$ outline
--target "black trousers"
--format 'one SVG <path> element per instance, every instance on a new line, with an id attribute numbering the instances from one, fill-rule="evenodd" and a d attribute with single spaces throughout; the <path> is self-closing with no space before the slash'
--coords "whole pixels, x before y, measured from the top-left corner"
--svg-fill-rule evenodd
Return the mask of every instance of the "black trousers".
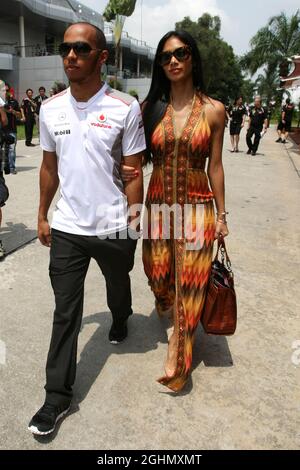
<path id="1" fill-rule="evenodd" d="M 25 127 L 26 145 L 32 144 L 31 143 L 33 135 L 33 130 L 35 122 L 34 118 L 31 118 L 27 117 L 25 121 Z"/>
<path id="2" fill-rule="evenodd" d="M 248 131 L 247 130 L 246 140 L 248 148 L 253 152 L 256 152 L 258 148 L 261 137 L 261 133 L 262 129 L 254 128 L 255 127 L 250 127 Z M 252 142 L 253 134 L 254 136 L 254 142 Z"/>
<path id="3" fill-rule="evenodd" d="M 95 259 L 106 279 L 107 303 L 114 320 L 126 320 L 132 313 L 131 300 L 131 290 L 129 272 L 133 269 L 136 240 L 121 238 L 127 235 L 127 230 L 116 235 L 120 238 L 102 240 L 97 237 L 76 235 L 61 232 L 53 229 L 50 253 L 50 262 L 49 271 L 51 282 L 55 297 L 55 306 L 52 335 L 46 366 L 46 400 L 54 405 L 70 403 L 72 396 L 72 387 L 75 380 L 77 356 L 77 342 L 82 320 L 84 293 L 84 282 L 91 258 Z"/>

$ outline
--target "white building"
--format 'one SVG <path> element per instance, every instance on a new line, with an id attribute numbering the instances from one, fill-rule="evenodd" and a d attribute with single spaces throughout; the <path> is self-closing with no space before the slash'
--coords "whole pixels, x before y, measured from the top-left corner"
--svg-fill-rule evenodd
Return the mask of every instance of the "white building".
<path id="1" fill-rule="evenodd" d="M 112 29 L 110 24 L 104 24 L 103 17 L 99 14 L 75 0 L 0 0 L 0 78 L 8 83 L 14 88 L 17 99 L 21 99 L 24 95 L 26 89 L 31 87 L 36 95 L 40 85 L 45 86 L 47 93 L 56 80 L 68 83 L 62 67 L 62 61 L 58 54 L 58 45 L 63 41 L 63 34 L 67 26 L 78 21 L 87 21 L 101 28 L 106 35 L 110 57 L 108 63 L 108 74 L 114 74 L 114 53 Z M 121 43 L 122 49 L 120 60 L 120 78 L 122 82 L 124 91 L 135 89 L 143 100 L 149 88 L 151 72 L 155 51 L 144 42 L 131 38 L 127 33 L 123 32 Z"/>
<path id="2" fill-rule="evenodd" d="M 293 103 L 299 106 L 300 100 L 300 54 L 295 56 L 291 57 L 290 62 L 292 62 L 291 70 L 287 77 L 281 77 L 281 87 L 287 91 Z"/>

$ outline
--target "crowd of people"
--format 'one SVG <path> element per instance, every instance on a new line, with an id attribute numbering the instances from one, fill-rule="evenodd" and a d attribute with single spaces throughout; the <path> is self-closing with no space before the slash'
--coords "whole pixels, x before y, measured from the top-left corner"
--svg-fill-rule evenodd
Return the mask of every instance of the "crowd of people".
<path id="1" fill-rule="evenodd" d="M 238 96 L 232 104 L 225 106 L 226 112 L 227 124 L 229 121 L 229 128 L 231 143 L 231 153 L 239 152 L 240 133 L 247 123 L 246 143 L 248 148 L 247 153 L 249 155 L 256 156 L 260 141 L 269 128 L 274 106 L 272 102 L 267 106 L 262 105 L 262 100 L 260 96 L 256 96 L 254 100 L 254 104 L 251 106 L 243 103 L 243 96 Z M 293 115 L 295 107 L 289 97 L 282 108 L 277 128 L 278 136 L 277 143 L 286 143 L 290 131 L 291 131 Z"/>
<path id="2" fill-rule="evenodd" d="M 18 137 L 18 124 L 23 122 L 25 130 L 25 146 L 36 146 L 32 143 L 34 126 L 36 126 L 39 134 L 39 116 L 41 105 L 48 97 L 44 86 L 39 86 L 38 95 L 35 97 L 32 89 L 27 89 L 25 98 L 19 103 L 15 96 L 15 92 L 9 83 L 3 82 L 2 91 L 3 98 L 0 96 L 0 228 L 1 226 L 2 214 L 1 207 L 3 207 L 9 196 L 9 192 L 3 175 L 17 175 L 16 160 L 16 149 Z M 67 87 L 64 83 L 56 83 L 49 91 L 49 96 L 53 96 Z M 0 241 L 0 261 L 4 259 L 5 255 L 5 251 L 1 239 Z"/>

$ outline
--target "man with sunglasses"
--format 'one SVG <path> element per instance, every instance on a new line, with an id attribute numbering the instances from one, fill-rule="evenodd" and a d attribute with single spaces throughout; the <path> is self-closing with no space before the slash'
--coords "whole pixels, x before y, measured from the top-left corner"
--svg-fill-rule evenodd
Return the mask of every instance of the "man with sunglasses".
<path id="1" fill-rule="evenodd" d="M 29 429 L 33 434 L 46 435 L 54 431 L 57 421 L 69 412 L 76 371 L 77 340 L 82 320 L 84 283 L 91 257 L 95 259 L 106 279 L 107 300 L 113 319 L 108 340 L 115 345 L 127 337 L 127 318 L 132 314 L 130 281 L 129 274 L 133 266 L 137 237 L 129 237 L 138 220 L 135 213 L 128 217 L 128 209 L 136 204 L 142 204 L 143 196 L 142 156 L 146 146 L 140 108 L 135 98 L 112 89 L 101 81 L 101 67 L 108 57 L 105 37 L 102 31 L 88 23 L 76 23 L 66 30 L 63 42 L 59 48 L 70 87 L 43 103 L 40 112 L 40 139 L 43 150 L 43 161 L 40 173 L 40 203 L 38 221 L 38 236 L 43 245 L 50 247 L 50 276 L 56 303 L 51 341 L 46 368 L 46 401 L 29 423 Z M 122 160 L 135 167 L 138 177 L 128 184 L 123 184 L 119 170 Z M 60 183 L 60 197 L 54 212 L 51 231 L 48 222 L 48 210 Z"/>

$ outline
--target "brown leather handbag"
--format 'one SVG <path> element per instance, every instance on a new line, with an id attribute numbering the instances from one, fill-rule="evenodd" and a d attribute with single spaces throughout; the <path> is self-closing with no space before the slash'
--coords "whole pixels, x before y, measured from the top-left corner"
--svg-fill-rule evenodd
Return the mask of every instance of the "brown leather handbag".
<path id="1" fill-rule="evenodd" d="M 202 325 L 207 334 L 222 335 L 233 335 L 236 329 L 237 317 L 237 309 L 236 296 L 234 286 L 234 278 L 229 257 L 226 250 L 224 238 L 221 235 L 218 239 L 218 246 L 216 255 L 212 263 L 210 278 L 208 283 L 205 303 L 201 318 Z M 221 251 L 221 262 L 218 258 Z"/>

